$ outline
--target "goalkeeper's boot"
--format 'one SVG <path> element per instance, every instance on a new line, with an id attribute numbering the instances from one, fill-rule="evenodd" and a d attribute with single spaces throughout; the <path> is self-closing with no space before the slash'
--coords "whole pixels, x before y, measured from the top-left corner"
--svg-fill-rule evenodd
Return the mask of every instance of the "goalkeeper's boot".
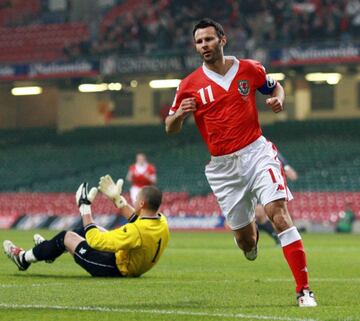
<path id="1" fill-rule="evenodd" d="M 316 307 L 317 305 L 317 303 L 315 299 L 314 293 L 308 289 L 304 289 L 300 291 L 302 292 L 297 293 L 297 300 L 299 307 Z"/>
<path id="2" fill-rule="evenodd" d="M 256 244 L 255 245 L 250 251 L 246 252 L 244 250 L 244 254 L 247 260 L 254 261 L 257 257 L 258 251 L 258 247 L 259 233 L 258 229 L 257 230 Z"/>
<path id="3" fill-rule="evenodd" d="M 38 245 L 45 241 L 45 239 L 42 235 L 38 234 L 34 234 L 33 236 L 33 240 L 35 245 Z M 55 261 L 53 260 L 45 260 L 46 263 L 52 263 Z"/>
<path id="4" fill-rule="evenodd" d="M 45 241 L 45 238 L 39 234 L 34 234 L 33 236 L 33 240 L 35 245 L 38 245 Z"/>
<path id="5" fill-rule="evenodd" d="M 3 246 L 5 254 L 14 262 L 20 271 L 24 271 L 27 270 L 30 265 L 30 263 L 26 262 L 24 257 L 25 251 L 21 248 L 14 245 L 11 241 L 7 240 L 3 241 Z"/>

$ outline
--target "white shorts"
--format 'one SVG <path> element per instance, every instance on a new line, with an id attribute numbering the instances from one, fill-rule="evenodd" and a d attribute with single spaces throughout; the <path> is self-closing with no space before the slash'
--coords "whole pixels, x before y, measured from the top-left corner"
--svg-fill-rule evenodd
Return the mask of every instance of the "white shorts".
<path id="1" fill-rule="evenodd" d="M 217 198 L 219 204 L 229 226 L 233 230 L 239 229 L 251 223 L 255 217 L 255 208 L 256 204 L 265 205 L 275 200 L 282 199 L 290 200 L 293 198 L 291 193 L 286 184 L 283 168 L 277 156 L 277 151 L 274 145 L 264 137 L 262 135 L 254 142 L 234 153 L 222 156 L 212 156 L 210 162 L 205 169 L 205 174 L 212 190 Z"/>
<path id="2" fill-rule="evenodd" d="M 132 187 L 131 185 L 130 192 L 130 196 L 133 206 L 136 200 L 136 198 L 141 189 L 142 188 L 134 185 Z"/>

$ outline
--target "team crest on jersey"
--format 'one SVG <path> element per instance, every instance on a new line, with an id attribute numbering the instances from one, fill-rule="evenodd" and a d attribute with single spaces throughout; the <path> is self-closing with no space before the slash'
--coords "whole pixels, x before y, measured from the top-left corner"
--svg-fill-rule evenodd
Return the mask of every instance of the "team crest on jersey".
<path id="1" fill-rule="evenodd" d="M 250 87 L 248 81 L 246 80 L 239 80 L 238 83 L 238 89 L 241 95 L 246 96 L 248 95 L 250 91 Z"/>

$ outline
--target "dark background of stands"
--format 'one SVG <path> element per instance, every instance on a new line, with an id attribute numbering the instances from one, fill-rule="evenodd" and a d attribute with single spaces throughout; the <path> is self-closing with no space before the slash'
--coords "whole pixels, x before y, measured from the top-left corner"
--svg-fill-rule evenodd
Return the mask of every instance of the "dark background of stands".
<path id="1" fill-rule="evenodd" d="M 75 190 L 79 182 L 85 179 L 96 185 L 96 179 L 108 172 L 115 177 L 124 177 L 137 152 L 142 151 L 148 155 L 150 161 L 157 165 L 159 186 L 166 191 L 185 191 L 193 195 L 200 194 L 208 194 L 210 190 L 203 172 L 204 167 L 209 160 L 209 155 L 194 125 L 187 124 L 182 135 L 166 136 L 163 126 L 132 126 L 97 128 L 79 128 L 69 133 L 59 134 L 53 129 L 0 130 L 0 144 L 1 148 L 0 161 L 2 165 L 0 169 L 0 191 L 71 192 Z M 359 170 L 360 164 L 360 119 L 352 120 L 320 120 L 280 122 L 263 127 L 264 134 L 275 143 L 291 164 L 299 173 L 299 179 L 292 185 L 296 191 L 360 191 L 360 181 Z"/>
<path id="2" fill-rule="evenodd" d="M 0 62 L 19 62 L 65 60 L 77 59 L 83 57 L 120 54 L 161 54 L 192 50 L 191 31 L 194 22 L 206 16 L 211 17 L 223 24 L 228 36 L 232 40 L 229 44 L 229 51 L 242 51 L 245 55 L 260 54 L 258 50 L 296 45 L 301 46 L 328 42 L 345 45 L 360 40 L 360 4 L 358 0 L 269 0 L 265 1 L 239 0 L 212 1 L 210 6 L 209 1 L 165 0 L 157 1 L 135 0 L 99 1 L 93 0 L 59 1 L 63 5 L 54 6 L 51 0 L 0 0 Z"/>

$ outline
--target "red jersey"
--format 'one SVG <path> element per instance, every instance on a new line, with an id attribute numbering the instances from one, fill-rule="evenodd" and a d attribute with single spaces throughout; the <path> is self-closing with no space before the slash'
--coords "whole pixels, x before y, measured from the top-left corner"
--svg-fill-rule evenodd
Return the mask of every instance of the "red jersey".
<path id="1" fill-rule="evenodd" d="M 144 166 L 139 166 L 135 164 L 134 164 L 129 167 L 129 171 L 131 175 L 131 183 L 135 186 L 141 188 L 148 185 L 153 185 L 153 181 L 152 181 L 147 177 L 156 175 L 156 171 L 155 167 L 151 164 L 147 164 Z"/>
<path id="2" fill-rule="evenodd" d="M 266 72 L 264 67 L 257 61 L 245 59 L 238 60 L 234 57 L 226 57 L 234 59 L 234 63 L 224 76 L 218 74 L 210 70 L 204 65 L 196 70 L 180 82 L 173 104 L 168 115 L 173 115 L 179 107 L 183 99 L 193 97 L 196 99 L 197 109 L 194 113 L 195 121 L 211 155 L 216 156 L 229 154 L 238 150 L 246 146 L 254 141 L 263 134 L 259 124 L 255 98 L 256 90 L 263 87 L 267 83 Z M 268 84 L 268 88 L 275 88 L 276 82 L 273 81 Z"/>

